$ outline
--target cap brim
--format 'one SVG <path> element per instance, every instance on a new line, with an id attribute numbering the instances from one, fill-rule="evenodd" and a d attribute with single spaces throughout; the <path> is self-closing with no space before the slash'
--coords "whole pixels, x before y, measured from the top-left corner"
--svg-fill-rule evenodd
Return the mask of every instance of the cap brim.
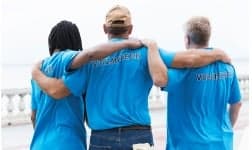
<path id="1" fill-rule="evenodd" d="M 127 27 L 131 25 L 121 24 L 106 24 L 107 27 Z"/>

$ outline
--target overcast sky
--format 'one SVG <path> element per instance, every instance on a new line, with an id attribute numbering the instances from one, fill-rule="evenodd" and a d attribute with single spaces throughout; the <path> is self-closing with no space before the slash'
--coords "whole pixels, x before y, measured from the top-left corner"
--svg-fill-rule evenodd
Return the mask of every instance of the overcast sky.
<path id="1" fill-rule="evenodd" d="M 162 0 L 84 0 L 70 0 L 66 1 L 62 0 L 2 0 L 2 52 L 2 64 L 29 64 L 39 59 L 49 55 L 47 41 L 48 35 L 52 27 L 61 20 L 68 20 L 76 23 L 80 30 L 84 48 L 106 41 L 106 36 L 103 32 L 102 27 L 105 19 L 105 15 L 109 8 L 116 4 L 122 4 L 128 7 L 132 14 L 134 29 L 132 36 L 142 38 L 150 38 L 154 39 L 158 42 L 159 46 L 167 50 L 176 51 L 184 49 L 183 40 L 183 34 L 182 25 L 186 20 L 195 15 L 201 15 L 209 17 L 212 24 L 212 36 L 210 42 L 210 46 L 219 47 L 225 50 L 230 54 L 232 58 L 244 58 L 248 59 L 249 49 L 249 15 L 248 0 L 178 0 L 174 1 Z"/>

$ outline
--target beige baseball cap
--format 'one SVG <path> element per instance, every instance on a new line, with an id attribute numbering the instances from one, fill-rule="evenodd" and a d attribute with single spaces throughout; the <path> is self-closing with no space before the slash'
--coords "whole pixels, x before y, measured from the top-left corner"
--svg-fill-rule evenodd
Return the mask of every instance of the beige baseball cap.
<path id="1" fill-rule="evenodd" d="M 120 5 L 115 5 L 117 6 L 112 7 L 108 12 L 106 16 L 106 18 L 105 22 L 106 26 L 111 27 L 126 27 L 130 25 L 131 25 L 131 15 L 128 9 L 128 8 L 125 7 Z"/>

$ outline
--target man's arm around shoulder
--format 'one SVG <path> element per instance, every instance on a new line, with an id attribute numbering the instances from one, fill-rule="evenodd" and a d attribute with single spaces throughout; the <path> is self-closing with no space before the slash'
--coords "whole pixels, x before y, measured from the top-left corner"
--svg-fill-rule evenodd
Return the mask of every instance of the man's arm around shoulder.
<path id="1" fill-rule="evenodd" d="M 201 67 L 207 65 L 216 61 L 222 61 L 228 63 L 230 63 L 230 59 L 224 51 L 216 49 L 210 51 L 201 49 L 191 49 L 193 50 L 188 50 L 176 53 L 172 65 L 172 67 L 179 68 L 194 68 Z"/>
<path id="2" fill-rule="evenodd" d="M 148 50 L 148 65 L 150 74 L 154 84 L 155 85 L 159 87 L 162 87 L 166 85 L 168 80 L 167 71 L 166 65 L 164 63 L 159 53 L 158 46 L 157 48 L 157 43 L 151 40 L 149 40 L 145 39 L 147 40 L 142 40 L 143 44 L 147 46 Z"/>
<path id="3" fill-rule="evenodd" d="M 69 91 L 65 86 L 62 80 L 60 79 L 47 77 L 39 68 L 41 67 L 39 67 L 41 63 L 42 62 L 39 62 L 33 67 L 32 72 L 32 76 L 33 78 L 38 84 L 43 91 L 55 99 L 60 99 L 69 95 L 70 95 L 70 93 Z"/>

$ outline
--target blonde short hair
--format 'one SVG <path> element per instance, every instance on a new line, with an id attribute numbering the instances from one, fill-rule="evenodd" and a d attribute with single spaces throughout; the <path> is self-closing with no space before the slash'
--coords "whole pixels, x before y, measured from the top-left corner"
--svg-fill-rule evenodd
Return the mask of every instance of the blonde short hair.
<path id="1" fill-rule="evenodd" d="M 185 32 L 186 34 L 193 43 L 199 45 L 204 45 L 208 44 L 209 38 L 210 40 L 211 30 L 211 26 L 208 18 L 201 16 L 195 16 L 188 20 L 185 25 Z"/>

